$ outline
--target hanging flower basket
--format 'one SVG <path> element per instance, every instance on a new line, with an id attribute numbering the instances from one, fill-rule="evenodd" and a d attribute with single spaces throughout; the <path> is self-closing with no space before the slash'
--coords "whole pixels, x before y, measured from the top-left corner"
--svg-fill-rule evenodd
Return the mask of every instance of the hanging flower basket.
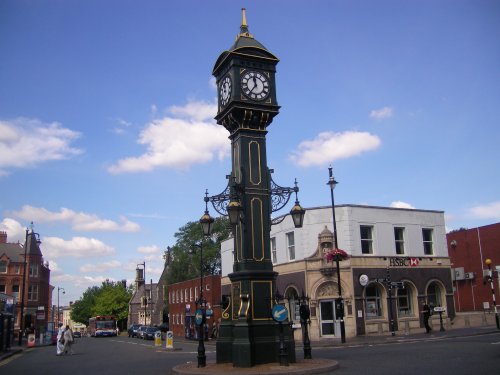
<path id="1" fill-rule="evenodd" d="M 338 259 L 340 261 L 345 260 L 349 258 L 349 256 L 344 250 L 340 249 L 331 249 L 333 250 L 329 250 L 325 255 L 326 260 L 329 261 L 333 261 Z"/>

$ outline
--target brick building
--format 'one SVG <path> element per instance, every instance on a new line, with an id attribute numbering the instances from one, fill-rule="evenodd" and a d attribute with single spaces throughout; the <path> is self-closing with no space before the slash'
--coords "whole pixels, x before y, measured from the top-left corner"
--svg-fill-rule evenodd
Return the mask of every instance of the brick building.
<path id="1" fill-rule="evenodd" d="M 168 289 L 169 313 L 169 329 L 173 332 L 175 337 L 181 337 L 196 338 L 195 313 L 198 306 L 197 301 L 199 301 L 200 279 L 196 278 L 182 282 L 171 284 Z M 220 275 L 212 275 L 203 277 L 203 298 L 206 302 L 207 310 L 207 322 L 210 334 L 212 333 L 213 325 L 218 322 L 221 315 L 220 303 L 221 301 L 221 279 Z M 211 316 L 210 312 L 214 313 Z"/>
<path id="2" fill-rule="evenodd" d="M 7 243 L 7 232 L 0 232 L 0 292 L 14 297 L 15 301 L 14 326 L 14 332 L 18 333 L 20 326 L 19 324 L 21 311 L 22 293 L 24 293 L 24 316 L 25 321 L 22 327 L 28 327 L 33 326 L 37 332 L 44 332 L 47 326 L 47 322 L 51 320 L 52 312 L 52 302 L 51 298 L 50 273 L 48 262 L 44 262 L 43 256 L 40 249 L 40 241 L 37 234 L 32 230 L 25 235 L 27 240 L 24 246 L 18 243 Z M 26 254 L 26 268 L 25 267 L 25 252 Z M 23 277 L 24 279 L 24 292 L 23 289 Z M 23 273 L 25 268 L 26 274 Z"/>
<path id="3" fill-rule="evenodd" d="M 493 271 L 495 292 L 497 305 L 500 299 L 500 280 L 498 276 L 500 269 L 500 253 L 499 249 L 500 239 L 500 223 L 497 223 L 470 229 L 465 229 L 451 232 L 446 235 L 450 259 L 452 263 L 455 307 L 457 312 L 468 312 L 489 310 L 492 309 L 492 296 L 491 287 L 489 282 L 485 283 L 485 273 L 489 270 L 484 260 L 491 259 L 491 268 Z"/>

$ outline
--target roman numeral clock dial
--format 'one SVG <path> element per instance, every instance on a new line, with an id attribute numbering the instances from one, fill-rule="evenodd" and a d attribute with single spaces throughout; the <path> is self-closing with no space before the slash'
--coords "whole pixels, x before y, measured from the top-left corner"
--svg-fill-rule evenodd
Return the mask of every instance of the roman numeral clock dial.
<path id="1" fill-rule="evenodd" d="M 268 79 L 264 74 L 254 71 L 248 71 L 242 76 L 241 83 L 242 90 L 245 95 L 249 98 L 253 100 L 259 101 L 263 100 L 268 97 L 270 91 L 270 87 Z"/>
<path id="2" fill-rule="evenodd" d="M 222 106 L 225 106 L 228 102 L 231 95 L 232 84 L 229 76 L 226 76 L 222 81 L 219 87 L 219 92 L 220 102 Z"/>

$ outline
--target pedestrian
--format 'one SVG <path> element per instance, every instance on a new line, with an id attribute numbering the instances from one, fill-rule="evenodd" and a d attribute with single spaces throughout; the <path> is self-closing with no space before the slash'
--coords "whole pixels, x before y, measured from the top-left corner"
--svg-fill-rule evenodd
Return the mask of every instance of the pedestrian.
<path id="1" fill-rule="evenodd" d="M 426 330 L 426 333 L 428 333 L 432 331 L 432 329 L 429 324 L 429 319 L 431 315 L 431 310 L 427 302 L 424 302 L 423 305 L 423 311 L 422 309 L 424 325 Z"/>
<path id="2" fill-rule="evenodd" d="M 72 348 L 73 340 L 74 340 L 73 333 L 68 324 L 65 329 L 63 334 L 64 340 L 64 346 L 63 351 L 64 349 L 64 354 L 68 354 L 73 355 L 74 353 Z"/>
<path id="3" fill-rule="evenodd" d="M 64 335 L 63 337 L 64 331 L 63 324 L 61 323 L 59 323 L 56 346 L 56 355 L 61 356 L 64 350 Z"/>

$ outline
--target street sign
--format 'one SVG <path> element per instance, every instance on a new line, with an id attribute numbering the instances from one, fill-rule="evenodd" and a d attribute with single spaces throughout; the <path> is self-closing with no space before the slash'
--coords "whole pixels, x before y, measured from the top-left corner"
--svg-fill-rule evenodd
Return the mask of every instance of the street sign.
<path id="1" fill-rule="evenodd" d="M 196 325 L 200 326 L 201 325 L 204 323 L 204 313 L 203 309 L 199 308 L 196 311 L 195 315 L 195 319 Z"/>
<path id="2" fill-rule="evenodd" d="M 446 308 L 445 307 L 441 307 L 437 306 L 439 307 L 434 307 L 434 311 L 439 313 L 440 312 L 445 312 L 446 310 Z"/>
<path id="3" fill-rule="evenodd" d="M 167 331 L 167 335 L 166 346 L 167 349 L 173 349 L 173 331 Z"/>
<path id="4" fill-rule="evenodd" d="M 278 304 L 279 305 L 275 305 L 272 309 L 272 317 L 275 321 L 280 322 L 281 322 L 285 321 L 288 317 L 288 315 L 286 307 L 284 305 Z"/>
<path id="5" fill-rule="evenodd" d="M 384 278 L 377 278 L 373 280 L 380 283 L 385 283 L 386 281 L 386 279 Z"/>
<path id="6" fill-rule="evenodd" d="M 392 282 L 389 284 L 393 287 L 396 287 L 398 289 L 404 289 L 404 282 Z"/>

